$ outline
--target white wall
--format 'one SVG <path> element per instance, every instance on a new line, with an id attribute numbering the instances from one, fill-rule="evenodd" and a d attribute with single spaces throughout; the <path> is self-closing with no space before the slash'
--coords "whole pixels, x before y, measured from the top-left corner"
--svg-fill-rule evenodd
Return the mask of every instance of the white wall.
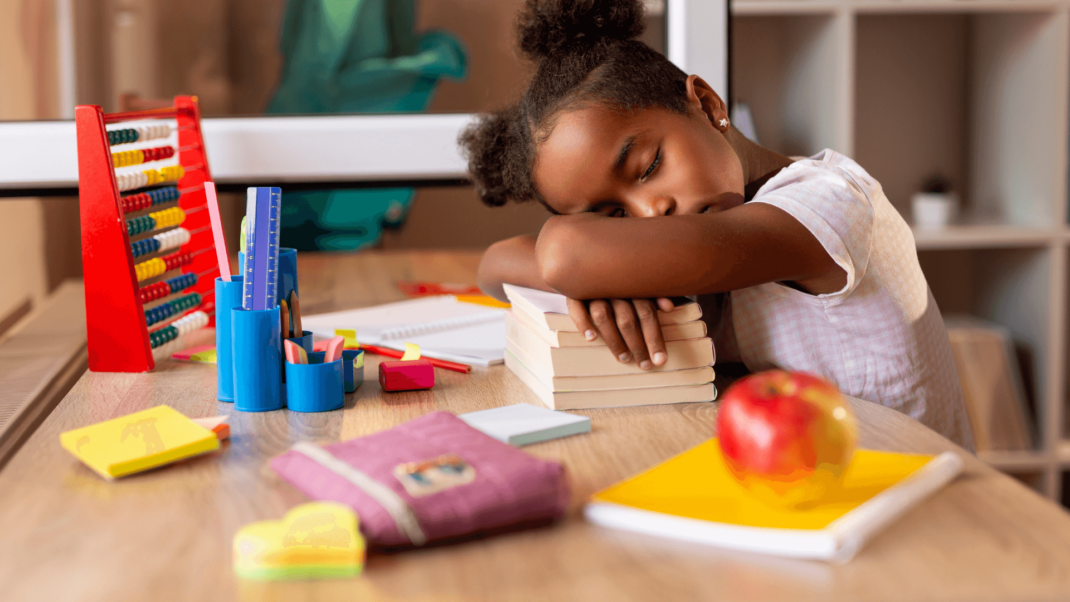
<path id="1" fill-rule="evenodd" d="M 24 303 L 27 298 L 38 300 L 45 294 L 46 280 L 43 216 L 41 204 L 39 200 L 0 200 L 0 321 Z M 49 15 L 37 11 L 35 5 L 42 4 L 37 0 L 0 0 L 0 120 L 29 119 L 38 117 L 34 59 L 38 57 L 33 46 L 38 40 L 28 40 L 27 32 L 37 31 L 42 19 Z"/>

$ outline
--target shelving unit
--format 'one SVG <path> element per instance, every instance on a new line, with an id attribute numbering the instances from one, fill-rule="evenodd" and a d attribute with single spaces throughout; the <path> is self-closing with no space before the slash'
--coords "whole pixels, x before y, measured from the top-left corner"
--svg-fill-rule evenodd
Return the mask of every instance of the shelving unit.
<path id="1" fill-rule="evenodd" d="M 761 144 L 783 153 L 809 156 L 828 146 L 855 159 L 881 182 L 889 199 L 910 222 L 909 198 L 927 176 L 938 173 L 948 179 L 963 201 L 958 224 L 939 231 L 914 229 L 920 262 L 943 313 L 969 313 L 1007 326 L 1025 359 L 1023 378 L 1039 429 L 1036 450 L 981 453 L 981 458 L 1057 501 L 1070 499 L 1070 433 L 1067 404 L 1070 335 L 1067 331 L 1070 236 L 1067 195 L 1070 100 L 1070 0 L 736 0 L 732 1 L 732 100 L 750 105 Z"/>

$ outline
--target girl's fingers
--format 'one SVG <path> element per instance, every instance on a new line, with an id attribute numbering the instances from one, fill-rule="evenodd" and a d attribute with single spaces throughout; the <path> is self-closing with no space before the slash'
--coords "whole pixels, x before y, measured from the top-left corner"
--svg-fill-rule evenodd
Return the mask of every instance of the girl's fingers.
<path id="1" fill-rule="evenodd" d="M 664 365 L 667 360 L 667 353 L 660 322 L 657 315 L 658 307 L 653 301 L 646 299 L 634 299 L 633 303 L 645 343 L 652 362 L 656 366 Z"/>
<path id="2" fill-rule="evenodd" d="M 658 308 L 662 311 L 668 312 L 674 310 L 675 306 L 672 300 L 668 298 L 657 298 L 657 304 Z"/>
<path id="3" fill-rule="evenodd" d="M 616 324 L 613 310 L 609 302 L 605 300 L 595 300 L 588 303 L 588 311 L 599 335 L 613 354 L 622 364 L 630 361 L 632 357 L 628 350 L 628 347 L 623 340 Z"/>
<path id="4" fill-rule="evenodd" d="M 643 334 L 636 311 L 632 301 L 627 299 L 613 299 L 612 304 L 616 325 L 631 354 L 640 368 L 646 370 L 652 367 Z"/>
<path id="5" fill-rule="evenodd" d="M 582 301 L 569 298 L 567 304 L 569 314 L 577 328 L 589 342 L 597 339 L 597 333 L 586 304 Z"/>

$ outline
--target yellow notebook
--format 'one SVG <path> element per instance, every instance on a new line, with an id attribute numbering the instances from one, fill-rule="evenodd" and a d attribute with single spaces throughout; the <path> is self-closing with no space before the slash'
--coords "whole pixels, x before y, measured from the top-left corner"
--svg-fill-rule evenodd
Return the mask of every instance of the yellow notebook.
<path id="1" fill-rule="evenodd" d="M 168 406 L 158 406 L 153 408 L 85 427 L 65 432 L 60 435 L 61 445 L 89 467 L 106 479 L 112 479 L 153 468 L 219 448 L 219 440 L 215 434 Z"/>
<path id="2" fill-rule="evenodd" d="M 632 478 L 595 494 L 585 508 L 585 517 L 596 524 L 756 552 L 842 562 L 850 559 L 871 536 L 954 478 L 964 465 L 958 456 L 948 452 L 934 456 L 858 450 L 844 478 L 843 487 L 816 506 L 805 510 L 779 510 L 751 497 L 727 472 L 715 438 Z"/>

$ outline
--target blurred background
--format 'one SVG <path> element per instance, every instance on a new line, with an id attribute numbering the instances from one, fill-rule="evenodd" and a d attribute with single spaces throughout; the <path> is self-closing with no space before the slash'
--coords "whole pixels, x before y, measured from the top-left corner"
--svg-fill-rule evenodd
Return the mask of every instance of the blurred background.
<path id="1" fill-rule="evenodd" d="M 1069 235 L 1067 193 L 1070 98 L 1070 21 L 1066 1 L 907 0 L 734 0 L 729 6 L 730 99 L 734 126 L 781 154 L 808 156 L 829 147 L 854 158 L 880 181 L 888 197 L 914 229 L 920 264 L 961 348 L 960 376 L 979 398 L 971 423 L 990 432 L 980 456 L 1053 499 L 1070 500 L 1064 477 L 1070 468 L 1067 308 Z M 108 112 L 156 107 L 183 93 L 198 96 L 204 117 L 339 113 L 470 113 L 494 109 L 516 99 L 531 71 L 513 50 L 513 22 L 521 0 L 0 0 L 0 121 L 71 119 L 75 104 L 99 104 Z M 362 249 L 483 248 L 495 240 L 537 231 L 548 216 L 537 204 L 485 208 L 468 185 L 285 191 L 283 245 L 338 252 Z M 0 255 L 5 277 L 0 285 L 0 334 L 63 280 L 81 275 L 77 198 L 71 197 L 0 199 Z M 667 25 L 674 1 L 648 0 L 646 43 L 665 53 L 673 44 Z M 236 238 L 244 197 L 232 193 L 221 199 L 230 237 Z M 988 357 L 974 343 L 987 332 Z"/>

